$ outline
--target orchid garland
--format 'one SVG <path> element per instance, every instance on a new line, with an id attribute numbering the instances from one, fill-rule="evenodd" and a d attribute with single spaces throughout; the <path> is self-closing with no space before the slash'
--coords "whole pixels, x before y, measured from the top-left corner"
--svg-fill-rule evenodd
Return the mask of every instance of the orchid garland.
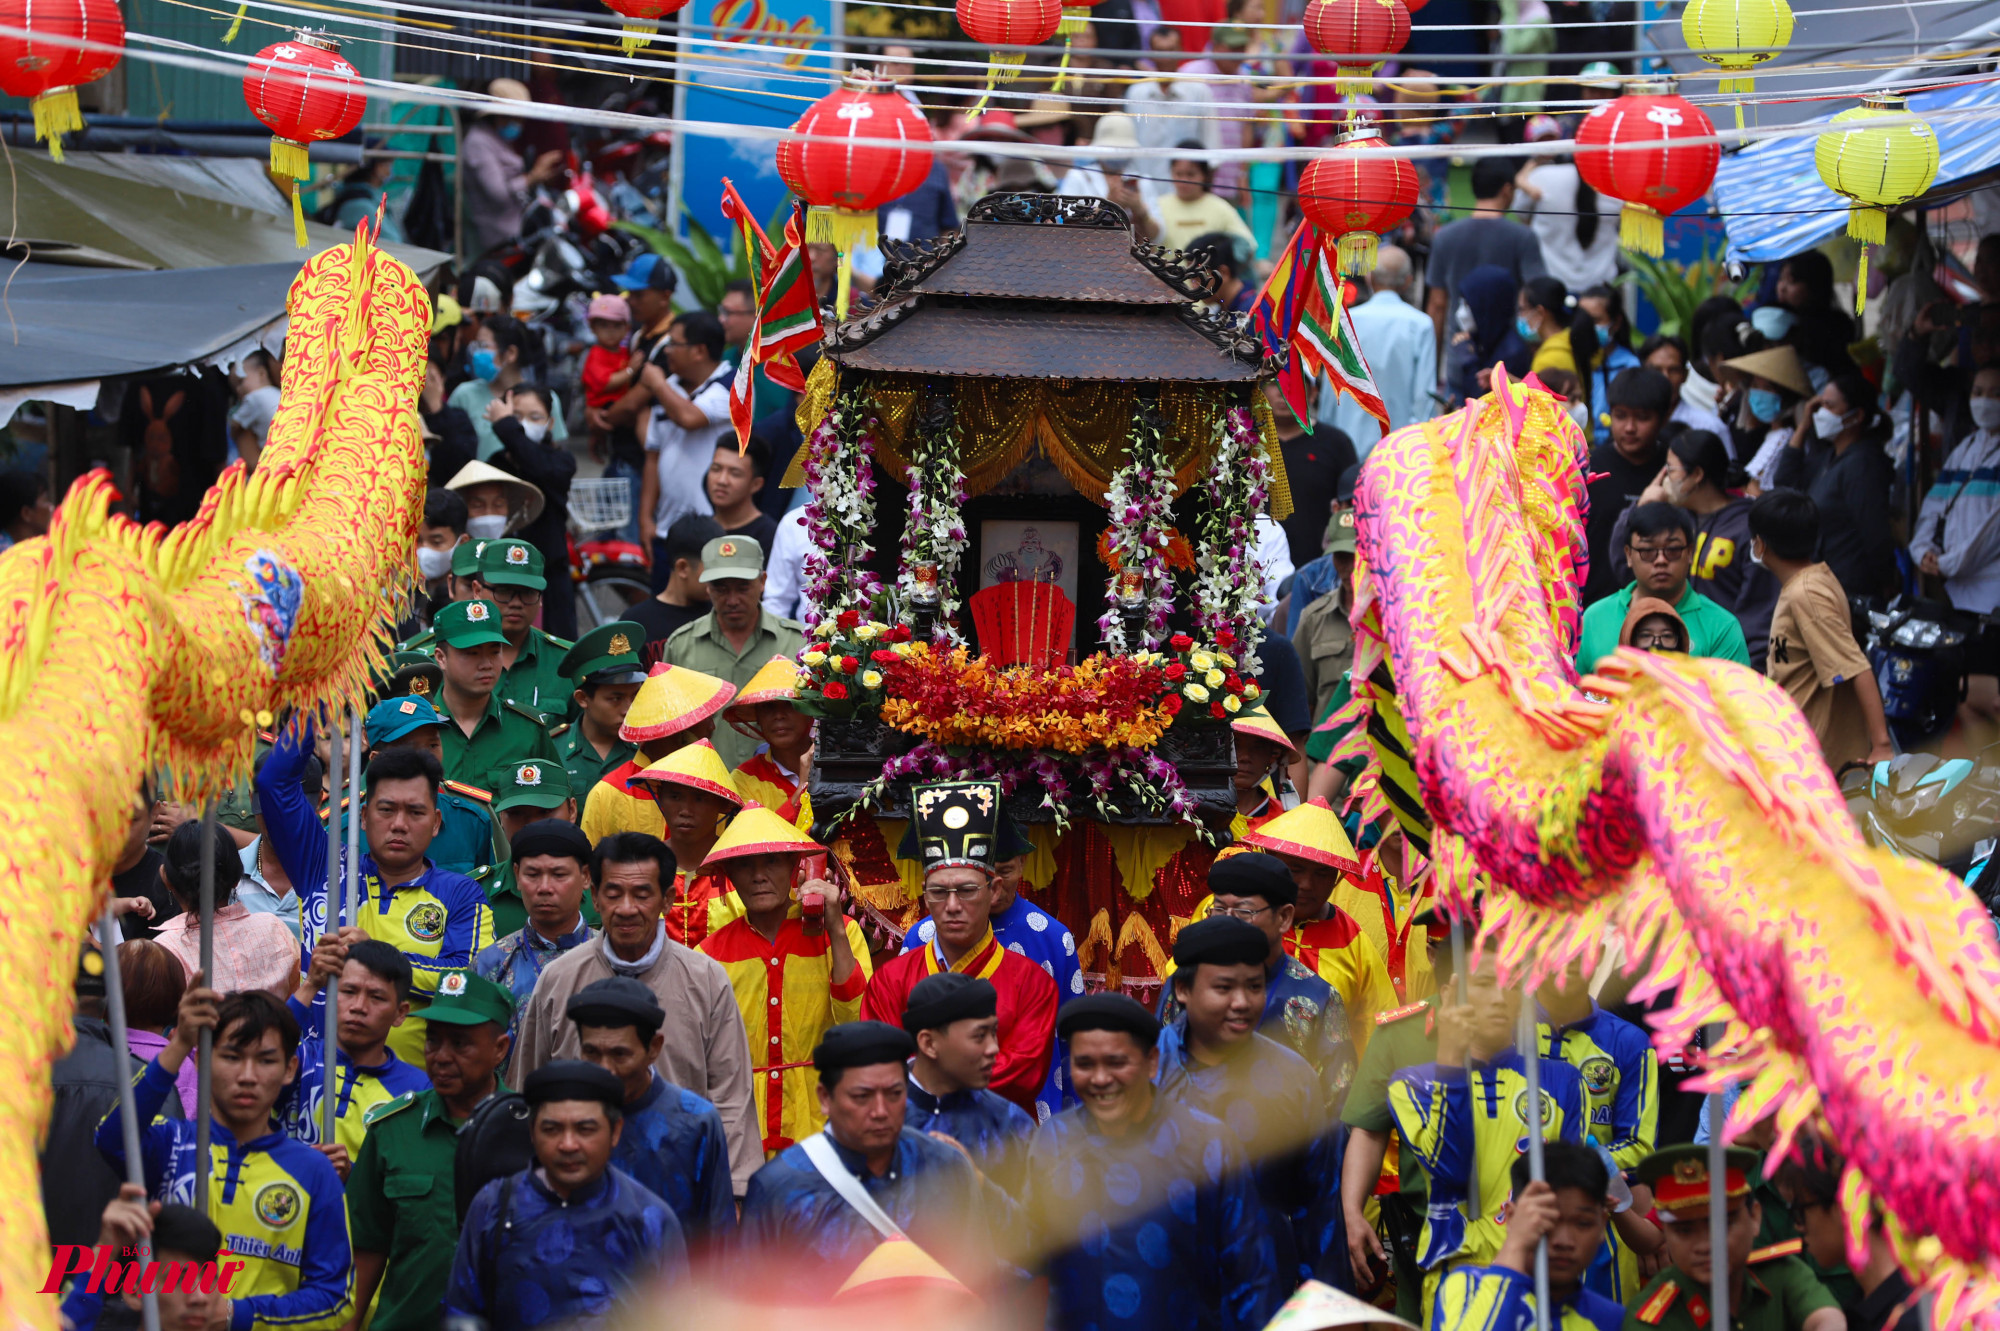
<path id="1" fill-rule="evenodd" d="M 1246 675 L 1257 675 L 1262 667 L 1256 650 L 1265 629 L 1260 612 L 1264 597 L 1262 571 L 1256 556 L 1256 518 L 1265 508 L 1270 470 L 1268 457 L 1249 408 L 1238 406 L 1223 411 L 1216 422 L 1208 485 L 1209 509 L 1202 517 L 1194 589 L 1194 617 L 1199 636 L 1220 643 L 1228 632 L 1236 645 L 1240 671 Z"/>
<path id="2" fill-rule="evenodd" d="M 947 412 L 937 430 L 914 430 L 908 469 L 909 511 L 903 532 L 897 582 L 904 623 L 909 622 L 913 597 L 924 584 L 918 575 L 918 565 L 928 565 L 939 601 L 931 640 L 947 648 L 963 641 L 955 623 L 960 604 L 956 594 L 960 560 L 969 542 L 961 514 L 967 498 L 964 475 L 959 464 L 961 445 L 955 415 Z"/>
<path id="3" fill-rule="evenodd" d="M 803 596 L 809 625 L 848 611 L 865 612 L 880 589 L 880 581 L 865 565 L 874 552 L 870 540 L 875 524 L 874 434 L 879 425 L 868 399 L 859 390 L 841 394 L 808 441 L 804 467 L 810 494 L 803 516 L 810 549 L 805 559 Z"/>
<path id="4" fill-rule="evenodd" d="M 1102 641 L 1113 654 L 1158 647 L 1165 636 L 1174 601 L 1168 554 L 1175 533 L 1170 510 L 1177 493 L 1173 472 L 1166 464 L 1163 423 L 1148 403 L 1135 408 L 1126 463 L 1115 472 L 1105 495 L 1111 522 L 1105 537 L 1114 570 L 1108 611 L 1098 620 Z M 1126 643 L 1123 619 L 1118 612 L 1119 589 L 1127 570 L 1138 571 L 1147 611 L 1144 643 Z"/>

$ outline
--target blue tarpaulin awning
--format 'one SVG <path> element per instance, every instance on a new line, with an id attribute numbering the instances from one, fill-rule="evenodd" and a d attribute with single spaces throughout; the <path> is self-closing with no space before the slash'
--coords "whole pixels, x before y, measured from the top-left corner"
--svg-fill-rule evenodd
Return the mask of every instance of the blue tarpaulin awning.
<path id="1" fill-rule="evenodd" d="M 1768 262 L 1807 250 L 1846 227 L 1848 202 L 1822 184 L 1813 160 L 1817 135 L 1762 140 L 1737 153 L 1724 156 L 1713 189 L 1728 239 L 1728 257 L 1747 262 Z M 1940 167 L 1931 193 L 1947 194 L 1960 184 L 2000 167 L 2000 80 L 1916 94 L 1907 99 L 1910 111 L 1929 119 L 1940 146 Z"/>

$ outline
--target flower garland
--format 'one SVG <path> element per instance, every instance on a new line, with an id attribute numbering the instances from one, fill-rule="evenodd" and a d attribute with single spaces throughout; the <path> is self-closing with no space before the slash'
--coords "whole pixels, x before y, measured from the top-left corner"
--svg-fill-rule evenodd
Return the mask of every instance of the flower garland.
<path id="1" fill-rule="evenodd" d="M 846 718 L 879 714 L 886 701 L 887 669 L 913 650 L 910 628 L 863 619 L 860 612 L 849 608 L 815 623 L 798 657 L 801 667 L 795 687 L 795 703 L 801 711 L 813 717 Z"/>
<path id="2" fill-rule="evenodd" d="M 1270 468 L 1268 458 L 1248 407 L 1233 407 L 1218 416 L 1208 486 L 1210 505 L 1201 520 L 1198 571 L 1194 586 L 1194 620 L 1200 636 L 1219 643 L 1234 642 L 1243 674 L 1257 675 L 1262 667 L 1256 651 L 1264 630 L 1260 611 L 1264 597 L 1261 568 L 1256 557 L 1256 517 L 1265 507 Z"/>
<path id="3" fill-rule="evenodd" d="M 964 476 L 959 464 L 961 444 L 955 416 L 948 403 L 928 427 L 914 431 L 908 468 L 909 512 L 903 529 L 897 584 L 903 621 L 909 622 L 913 597 L 934 592 L 940 600 L 931 639 L 947 646 L 962 641 L 955 619 L 960 606 L 956 591 L 960 559 L 969 543 L 961 514 L 967 497 Z"/>
<path id="4" fill-rule="evenodd" d="M 1153 403 L 1142 401 L 1135 407 L 1126 463 L 1116 470 L 1106 492 L 1106 505 L 1111 521 L 1106 533 L 1110 567 L 1114 568 L 1109 610 L 1098 620 L 1101 639 L 1112 653 L 1158 647 L 1164 637 L 1173 605 L 1173 589 L 1167 555 L 1175 535 L 1170 509 L 1177 492 L 1172 469 L 1165 464 L 1164 425 Z M 1145 598 L 1146 628 L 1144 643 L 1128 643 L 1119 606 L 1136 594 Z"/>
<path id="5" fill-rule="evenodd" d="M 887 666 L 881 718 L 884 723 L 937 744 L 1008 749 L 1043 749 L 1078 755 L 1097 748 L 1144 748 L 1156 743 L 1172 723 L 1180 704 L 1163 705 L 1163 695 L 1172 695 L 1162 659 L 1151 655 L 1124 656 L 1094 655 L 1079 663 L 1046 670 L 1027 666 L 1002 667 L 986 657 L 972 658 L 965 647 L 936 653 L 919 644 Z"/>
<path id="6" fill-rule="evenodd" d="M 879 425 L 864 393 L 852 391 L 840 395 L 809 439 L 803 467 L 811 496 L 803 514 L 809 549 L 804 562 L 803 597 L 809 622 L 817 623 L 850 612 L 864 611 L 881 589 L 879 580 L 865 565 L 874 552 L 870 539 L 875 525 L 874 434 Z"/>

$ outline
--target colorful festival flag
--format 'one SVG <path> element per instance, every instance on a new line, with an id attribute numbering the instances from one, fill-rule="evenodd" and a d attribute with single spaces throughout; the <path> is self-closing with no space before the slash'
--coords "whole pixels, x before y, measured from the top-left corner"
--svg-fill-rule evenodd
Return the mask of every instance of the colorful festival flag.
<path id="1" fill-rule="evenodd" d="M 1313 280 L 1313 256 L 1322 248 L 1318 230 L 1310 221 L 1301 221 L 1261 288 L 1251 310 L 1252 325 L 1269 354 L 1281 355 L 1293 342 L 1305 303 L 1304 299 Z M 1295 353 L 1287 358 L 1278 380 L 1283 397 L 1299 421 L 1308 421 L 1307 396 L 1310 370 Z"/>
<path id="2" fill-rule="evenodd" d="M 796 352 L 822 338 L 822 328 L 803 241 L 802 209 L 796 206 L 786 225 L 783 247 L 774 247 L 732 184 L 724 177 L 720 211 L 737 224 L 744 251 L 752 256 L 751 269 L 754 323 L 731 386 L 731 415 L 741 449 L 746 449 L 752 428 L 756 370 L 763 365 L 773 382 L 793 391 L 804 391 L 805 379 L 795 361 Z"/>
<path id="3" fill-rule="evenodd" d="M 1360 348 L 1345 300 L 1345 280 L 1337 275 L 1328 248 L 1323 242 L 1315 259 L 1312 285 L 1306 296 L 1293 340 L 1294 360 L 1309 360 L 1328 375 L 1335 393 L 1352 397 L 1360 408 L 1377 419 L 1385 435 L 1389 429 L 1388 413 Z"/>

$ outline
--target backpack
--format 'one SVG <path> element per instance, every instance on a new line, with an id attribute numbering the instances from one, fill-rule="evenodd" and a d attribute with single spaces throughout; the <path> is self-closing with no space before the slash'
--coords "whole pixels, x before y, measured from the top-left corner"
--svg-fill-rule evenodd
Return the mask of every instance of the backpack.
<path id="1" fill-rule="evenodd" d="M 524 1097 L 517 1093 L 492 1096 L 476 1109 L 458 1136 L 454 1169 L 454 1196 L 457 1220 L 462 1227 L 472 1199 L 488 1182 L 527 1170 L 535 1164 L 531 1136 L 531 1115 Z"/>

